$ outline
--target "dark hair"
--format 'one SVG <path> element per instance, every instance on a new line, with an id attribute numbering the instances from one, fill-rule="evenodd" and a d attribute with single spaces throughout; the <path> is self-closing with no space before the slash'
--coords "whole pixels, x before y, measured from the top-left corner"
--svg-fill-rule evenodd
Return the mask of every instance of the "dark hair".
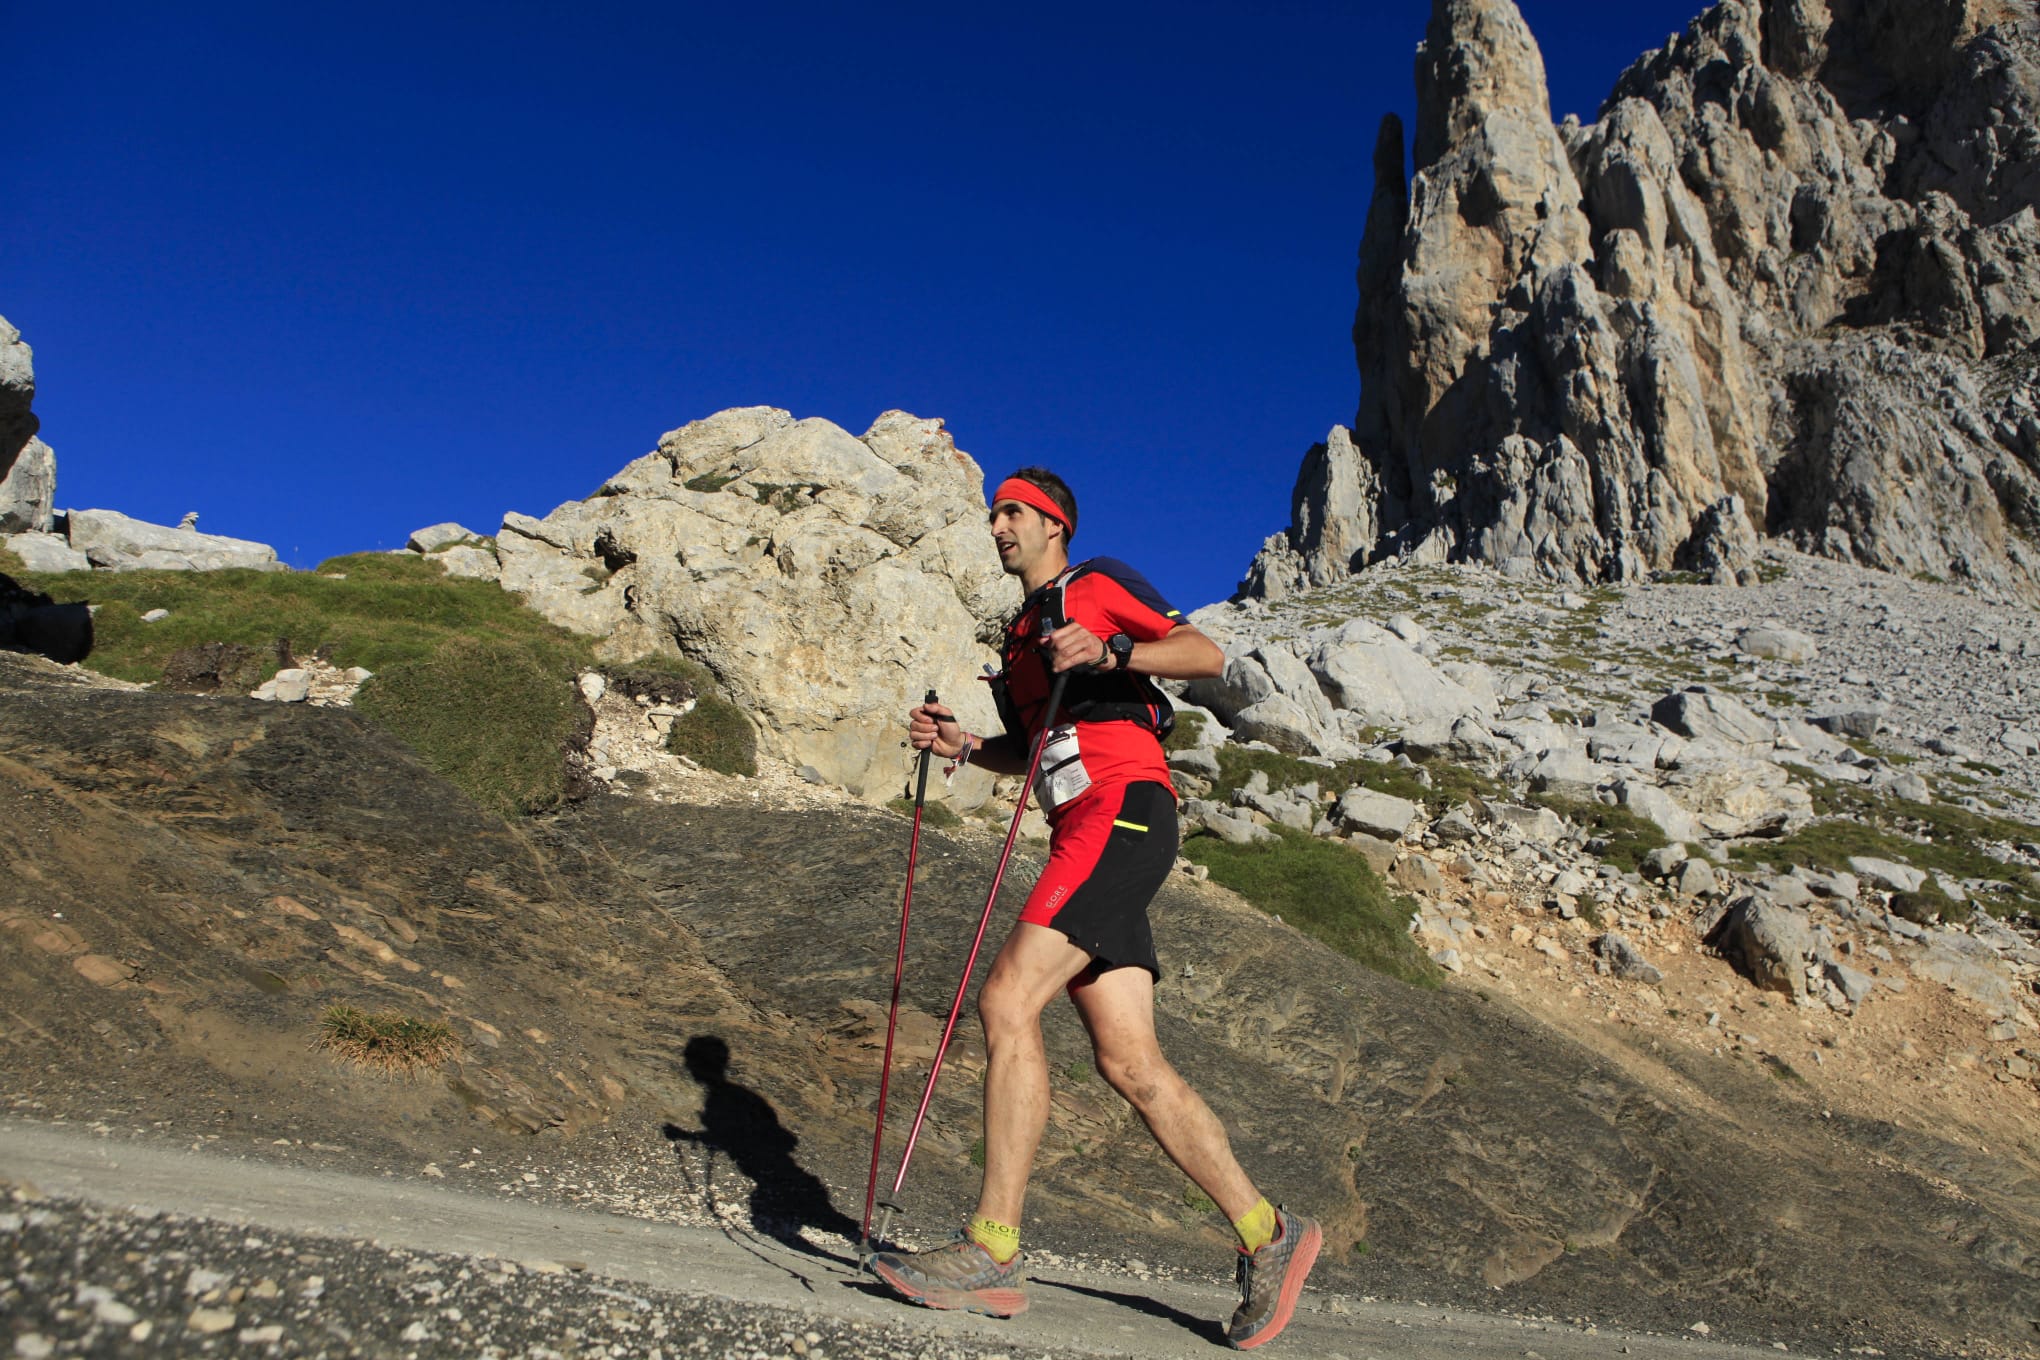
<path id="1" fill-rule="evenodd" d="M 1041 490 L 1063 510 L 1066 528 L 1065 543 L 1073 539 L 1077 528 L 1078 516 L 1076 500 L 1066 482 L 1055 473 L 1044 467 L 1031 466 L 1018 469 L 1012 473 L 1012 477 L 1029 482 Z"/>

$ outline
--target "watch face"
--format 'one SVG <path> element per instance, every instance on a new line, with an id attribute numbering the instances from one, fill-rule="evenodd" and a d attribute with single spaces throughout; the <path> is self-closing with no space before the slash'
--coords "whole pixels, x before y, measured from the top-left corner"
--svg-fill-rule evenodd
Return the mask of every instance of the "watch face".
<path id="1" fill-rule="evenodd" d="M 1122 670 L 1129 661 L 1135 640 L 1123 632 L 1113 636 L 1109 641 L 1108 646 Z"/>

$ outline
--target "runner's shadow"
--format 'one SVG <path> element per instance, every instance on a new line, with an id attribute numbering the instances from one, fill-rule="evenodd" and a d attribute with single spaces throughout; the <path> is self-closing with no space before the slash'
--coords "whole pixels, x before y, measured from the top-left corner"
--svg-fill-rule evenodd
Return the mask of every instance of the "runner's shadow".
<path id="1" fill-rule="evenodd" d="M 1152 1298 L 1058 1281 L 1032 1280 L 1033 1284 L 1084 1295 L 1175 1324 L 1206 1342 L 1221 1346 L 1228 1344 L 1224 1323 L 1209 1319 L 1196 1317 Z"/>
<path id="2" fill-rule="evenodd" d="M 847 1244 L 857 1242 L 861 1225 L 836 1209 L 822 1180 L 800 1166 L 793 1154 L 800 1140 L 782 1125 L 774 1107 L 758 1093 L 728 1078 L 730 1058 L 727 1042 L 715 1035 L 698 1035 L 690 1039 L 683 1053 L 688 1071 L 703 1086 L 705 1095 L 699 1131 L 666 1124 L 663 1135 L 676 1146 L 685 1140 L 701 1144 L 708 1159 L 721 1152 L 753 1186 L 749 1204 L 751 1225 L 761 1234 L 801 1252 L 831 1260 L 841 1259 L 804 1239 L 802 1229 L 840 1236 Z"/>

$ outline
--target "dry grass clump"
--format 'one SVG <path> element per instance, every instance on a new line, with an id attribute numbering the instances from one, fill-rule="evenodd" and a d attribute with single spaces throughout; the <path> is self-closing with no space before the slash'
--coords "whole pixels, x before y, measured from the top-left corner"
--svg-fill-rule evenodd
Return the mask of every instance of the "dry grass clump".
<path id="1" fill-rule="evenodd" d="M 314 1045 L 351 1064 L 392 1074 L 406 1074 L 436 1067 L 459 1052 L 459 1042 L 445 1023 L 413 1019 L 398 1012 L 367 1013 L 351 1005 L 337 1004 L 328 1008 L 320 1021 L 321 1035 Z"/>

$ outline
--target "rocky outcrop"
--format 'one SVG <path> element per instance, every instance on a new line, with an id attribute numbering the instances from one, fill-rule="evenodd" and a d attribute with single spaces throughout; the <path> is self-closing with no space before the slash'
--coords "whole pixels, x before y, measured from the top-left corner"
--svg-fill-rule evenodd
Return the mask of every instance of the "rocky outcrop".
<path id="1" fill-rule="evenodd" d="M 48 531 L 50 525 L 55 483 L 54 452 L 37 437 L 39 422 L 31 410 L 34 393 L 32 353 L 17 329 L 0 316 L 0 534 Z"/>
<path id="2" fill-rule="evenodd" d="M 2039 23 L 2023 6 L 1931 0 L 1725 0 L 1622 75 L 1595 125 L 1552 125 L 1540 52 L 1509 0 L 1438 0 L 1418 59 L 1414 173 L 1405 177 L 1400 120 L 1384 120 L 1360 262 L 1355 342 L 1362 383 L 1356 420 L 1307 453 L 1292 498 L 1292 524 L 1255 559 L 1242 592 L 1269 597 L 1330 582 L 1382 558 L 1481 561 L 1516 575 L 1606 582 L 1674 568 L 1747 583 L 1759 531 L 1813 552 L 1905 574 L 1958 579 L 2040 599 L 2040 224 Z"/>
<path id="3" fill-rule="evenodd" d="M 936 421 L 888 411 L 859 438 L 826 421 L 761 407 L 725 411 L 673 431 L 586 500 L 563 505 L 543 519 L 510 513 L 495 541 L 502 583 L 558 625 L 604 638 L 599 651 L 611 661 L 677 651 L 700 661 L 760 724 L 765 747 L 863 795 L 898 793 L 909 767 L 900 744 L 903 713 L 932 686 L 977 730 L 997 729 L 987 694 L 972 678 L 985 658 L 984 643 L 1016 600 L 984 530 L 982 473 Z"/>
<path id="4" fill-rule="evenodd" d="M 152 524 L 111 510 L 68 511 L 62 521 L 70 550 L 82 554 L 92 567 L 105 570 L 168 570 L 195 571 L 237 569 L 288 571 L 289 567 L 279 561 L 272 546 L 252 541 Z"/>

